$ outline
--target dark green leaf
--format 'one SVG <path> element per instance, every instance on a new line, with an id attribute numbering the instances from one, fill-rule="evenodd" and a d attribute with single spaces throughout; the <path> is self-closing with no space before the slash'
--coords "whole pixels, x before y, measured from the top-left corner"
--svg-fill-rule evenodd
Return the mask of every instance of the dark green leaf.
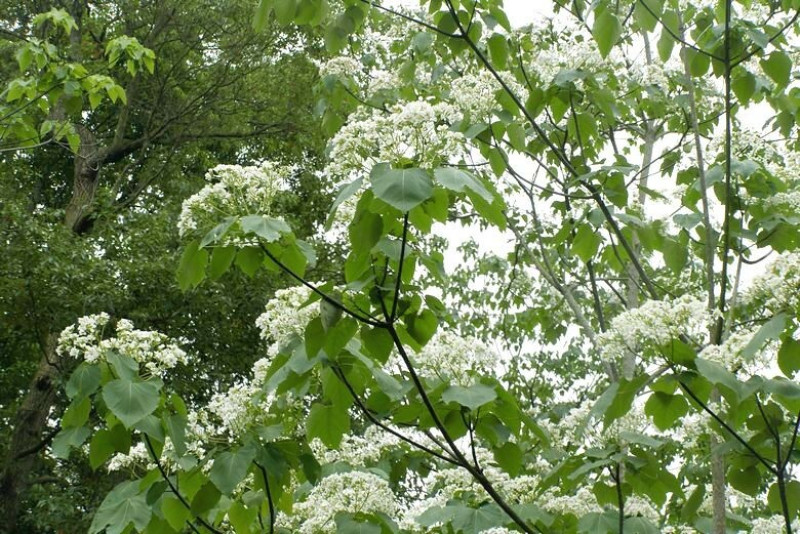
<path id="1" fill-rule="evenodd" d="M 245 477 L 255 457 L 255 449 L 252 447 L 243 447 L 236 451 L 227 451 L 220 454 L 214 458 L 214 463 L 209 473 L 209 478 L 223 494 L 229 495 Z"/>

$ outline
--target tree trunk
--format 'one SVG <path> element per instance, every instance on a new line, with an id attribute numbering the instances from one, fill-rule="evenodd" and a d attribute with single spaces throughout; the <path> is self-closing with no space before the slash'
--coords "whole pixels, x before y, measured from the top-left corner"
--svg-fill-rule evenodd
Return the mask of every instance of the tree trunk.
<path id="1" fill-rule="evenodd" d="M 28 476 L 33 467 L 39 451 L 50 441 L 42 437 L 46 427 L 47 419 L 56 396 L 57 381 L 56 340 L 55 336 L 49 336 L 44 349 L 45 353 L 42 357 L 22 404 L 15 415 L 12 435 L 7 454 L 0 477 L 0 518 L 0 532 L 9 534 L 19 532 L 16 528 L 19 514 L 20 497 L 28 484 Z"/>

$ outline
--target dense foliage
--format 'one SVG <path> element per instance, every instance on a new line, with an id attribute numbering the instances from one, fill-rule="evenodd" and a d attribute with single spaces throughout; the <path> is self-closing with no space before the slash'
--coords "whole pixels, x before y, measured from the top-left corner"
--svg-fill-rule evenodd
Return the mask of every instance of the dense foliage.
<path id="1" fill-rule="evenodd" d="M 208 165 L 207 184 L 185 200 L 177 224 L 185 245 L 177 267 L 179 285 L 187 291 L 259 271 L 290 276 L 296 286 L 278 291 L 255 322 L 263 342 L 250 371 L 215 384 L 208 400 L 185 394 L 180 369 L 207 366 L 214 356 L 196 352 L 191 331 L 182 340 L 107 314 L 91 313 L 60 333 L 56 353 L 78 365 L 64 386 L 69 402 L 49 452 L 62 459 L 87 456 L 91 467 L 124 475 L 95 512 L 89 532 L 437 532 L 450 533 L 563 532 L 791 532 L 798 527 L 800 484 L 794 473 L 800 417 L 800 287 L 796 35 L 800 2 L 644 0 L 554 3 L 552 19 L 523 28 L 512 26 L 499 0 L 429 0 L 417 11 L 400 11 L 366 0 L 260 0 L 253 23 L 306 27 L 310 43 L 320 34 L 331 59 L 320 62 L 316 112 L 329 139 L 324 177 L 338 188 L 326 224 L 305 240 L 281 202 L 302 159 L 277 158 L 254 165 Z M 346 257 L 334 273 L 309 273 L 319 256 L 345 239 Z M 477 238 L 453 248 L 446 243 L 464 229 Z M 485 248 L 489 240 L 511 243 L 502 253 Z M 765 120 L 762 132 L 747 125 Z"/>

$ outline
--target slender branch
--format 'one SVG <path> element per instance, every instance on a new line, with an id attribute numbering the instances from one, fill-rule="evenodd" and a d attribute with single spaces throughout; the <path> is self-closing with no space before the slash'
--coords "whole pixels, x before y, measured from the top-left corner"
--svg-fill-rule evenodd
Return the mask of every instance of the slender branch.
<path id="1" fill-rule="evenodd" d="M 270 513 L 269 524 L 269 533 L 274 534 L 275 512 L 273 499 L 268 479 L 268 475 L 266 469 L 258 462 L 254 462 L 259 469 L 263 477 L 265 486 L 266 494 L 268 501 L 269 515 Z"/>
<path id="2" fill-rule="evenodd" d="M 401 248 L 398 267 L 396 275 L 394 296 L 392 304 L 391 313 L 387 320 L 391 324 L 395 322 L 397 318 L 397 309 L 401 291 L 403 266 L 407 243 L 407 236 L 409 224 L 409 214 L 407 211 L 404 215 Z"/>
<path id="3" fill-rule="evenodd" d="M 175 495 L 186 509 L 191 511 L 191 505 L 180 492 L 170 478 L 156 454 L 149 437 L 147 434 L 142 434 L 151 457 L 155 463 L 162 477 Z M 197 515 L 194 515 L 196 521 L 215 534 L 224 534 L 223 532 L 215 528 L 201 517 Z M 187 519 L 187 523 L 196 531 L 196 527 Z"/>

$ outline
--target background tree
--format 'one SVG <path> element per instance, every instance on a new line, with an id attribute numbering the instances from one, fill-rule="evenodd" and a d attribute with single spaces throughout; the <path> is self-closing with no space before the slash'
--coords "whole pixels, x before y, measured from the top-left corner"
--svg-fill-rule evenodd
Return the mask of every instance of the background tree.
<path id="1" fill-rule="evenodd" d="M 129 325 L 93 315 L 62 333 L 60 351 L 83 358 L 67 392 L 72 401 L 57 441 L 59 455 L 91 436 L 90 457 L 131 468 L 133 477 L 113 488 L 97 512 L 91 529 L 283 531 L 317 532 L 658 532 L 793 531 L 800 504 L 792 469 L 796 453 L 800 389 L 797 384 L 798 275 L 793 90 L 793 47 L 785 36 L 798 17 L 795 3 L 721 2 L 710 5 L 652 1 L 554 4 L 564 21 L 516 31 L 496 0 L 428 1 L 426 13 L 401 12 L 365 1 L 260 1 L 255 21 L 305 24 L 331 6 L 324 33 L 327 49 L 342 54 L 321 66 L 323 126 L 331 135 L 327 176 L 341 184 L 330 220 L 351 242 L 341 279 L 318 284 L 304 275 L 311 251 L 274 212 L 226 202 L 237 181 L 200 191 L 191 202 L 205 218 L 187 211 L 179 278 L 187 288 L 234 265 L 287 271 L 300 285 L 279 295 L 257 322 L 271 346 L 249 374 L 206 404 L 188 405 L 175 395 L 168 371 L 178 362 L 166 340 L 158 350 L 140 350 L 126 342 Z M 485 258 L 471 245 L 454 279 L 447 279 L 437 223 L 462 220 L 514 236 L 514 250 L 507 258 Z M 772 106 L 771 136 L 747 136 L 736 120 L 751 100 Z M 763 253 L 779 256 L 746 285 L 744 265 L 760 263 Z M 273 163 L 262 176 L 264 188 L 279 183 L 286 169 Z M 503 359 L 469 332 L 516 351 Z M 469 303 L 484 282 L 498 297 Z M 113 443 L 115 434 L 131 437 L 123 446 Z"/>
<path id="2" fill-rule="evenodd" d="M 208 359 L 201 368 L 183 374 L 182 382 L 189 397 L 206 398 L 214 386 L 252 364 L 258 334 L 253 321 L 266 298 L 284 282 L 275 277 L 235 278 L 183 295 L 173 279 L 178 243 L 174 224 L 183 199 L 199 187 L 205 170 L 220 162 L 251 162 L 267 156 L 301 162 L 290 178 L 291 188 L 279 200 L 303 235 L 313 229 L 327 194 L 315 174 L 320 148 L 309 89 L 317 73 L 307 59 L 314 54 L 313 44 L 303 56 L 291 52 L 298 35 L 277 28 L 255 35 L 248 21 L 252 6 L 246 3 L 119 3 L 103 5 L 74 2 L 35 18 L 50 5 L 5 3 L 4 66 L 12 79 L 4 91 L 2 147 L 2 241 L 6 259 L 2 272 L 2 334 L 4 431 L 2 483 L 3 531 L 63 529 L 78 532 L 110 480 L 91 474 L 84 459 L 64 467 L 39 458 L 54 435 L 47 416 L 61 411 L 63 398 L 59 392 L 72 366 L 54 352 L 57 333 L 84 313 L 101 310 L 133 317 L 178 337 L 187 336 Z M 52 487 L 67 488 L 61 500 L 53 499 Z M 23 492 L 33 483 L 32 493 L 23 501 Z M 25 512 L 22 523 L 15 522 L 20 509 Z"/>

